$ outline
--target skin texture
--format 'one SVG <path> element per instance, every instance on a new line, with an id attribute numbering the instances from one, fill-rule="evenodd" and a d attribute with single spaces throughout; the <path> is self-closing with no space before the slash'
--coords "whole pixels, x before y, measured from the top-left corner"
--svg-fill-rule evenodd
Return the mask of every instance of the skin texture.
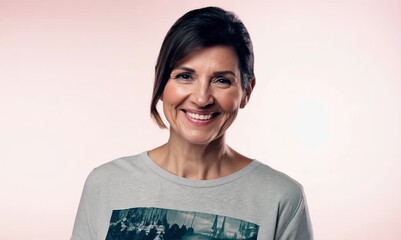
<path id="1" fill-rule="evenodd" d="M 164 114 L 170 125 L 170 136 L 167 143 L 149 152 L 149 156 L 160 166 L 176 175 L 192 179 L 202 180 L 218 178 L 235 172 L 247 165 L 251 160 L 241 155 L 225 144 L 225 132 L 234 121 L 240 108 L 245 106 L 255 85 L 254 78 L 247 90 L 242 89 L 237 57 L 233 49 L 227 46 L 214 46 L 193 52 L 179 61 L 171 73 L 162 96 Z M 192 114 L 199 114 L 211 119 L 194 119 Z"/>

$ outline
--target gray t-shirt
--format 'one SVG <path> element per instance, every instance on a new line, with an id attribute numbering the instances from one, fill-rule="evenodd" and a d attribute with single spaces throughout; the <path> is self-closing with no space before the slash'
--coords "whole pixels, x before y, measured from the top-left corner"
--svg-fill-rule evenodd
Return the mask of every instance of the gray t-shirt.
<path id="1" fill-rule="evenodd" d="M 218 179 L 208 180 L 193 180 L 177 176 L 158 166 L 148 155 L 146 151 L 138 155 L 120 158 L 95 168 L 90 174 L 86 181 L 79 206 L 71 239 L 76 240 L 156 239 L 160 240 L 215 239 L 255 239 L 259 240 L 282 239 L 306 240 L 313 239 L 311 226 L 303 190 L 301 185 L 286 175 L 273 169 L 259 161 L 255 160 L 240 170 L 230 175 Z"/>

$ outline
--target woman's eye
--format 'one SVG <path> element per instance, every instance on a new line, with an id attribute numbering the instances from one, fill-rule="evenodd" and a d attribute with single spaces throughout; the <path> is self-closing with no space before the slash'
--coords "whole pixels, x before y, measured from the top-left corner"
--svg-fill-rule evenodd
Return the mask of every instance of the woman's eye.
<path id="1" fill-rule="evenodd" d="M 177 74 L 175 78 L 178 79 L 183 79 L 188 80 L 186 79 L 191 79 L 191 75 L 187 73 L 179 73 L 181 74 Z"/>
<path id="2" fill-rule="evenodd" d="M 231 80 L 230 80 L 226 78 L 217 78 L 215 81 L 216 83 L 221 84 L 227 85 L 231 85 Z"/>

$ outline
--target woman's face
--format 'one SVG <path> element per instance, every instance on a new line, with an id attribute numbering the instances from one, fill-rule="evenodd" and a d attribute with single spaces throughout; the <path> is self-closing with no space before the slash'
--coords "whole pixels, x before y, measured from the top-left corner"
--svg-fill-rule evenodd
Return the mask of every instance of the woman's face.
<path id="1" fill-rule="evenodd" d="M 236 118 L 239 108 L 243 106 L 247 98 L 246 93 L 241 86 L 241 75 L 239 70 L 237 57 L 233 49 L 227 46 L 213 46 L 196 51 L 181 59 L 171 73 L 162 95 L 163 107 L 166 118 L 170 124 L 170 137 L 176 137 L 193 144 L 207 144 L 221 137 Z"/>

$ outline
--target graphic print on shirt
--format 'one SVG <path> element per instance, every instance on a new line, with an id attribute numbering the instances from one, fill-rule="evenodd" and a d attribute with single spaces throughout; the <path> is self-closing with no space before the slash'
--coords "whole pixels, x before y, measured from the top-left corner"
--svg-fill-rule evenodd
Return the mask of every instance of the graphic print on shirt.
<path id="1" fill-rule="evenodd" d="M 106 239 L 107 240 L 203 240 L 232 240 L 236 239 L 247 240 L 256 240 L 258 235 L 259 225 L 236 218 L 205 213 L 158 208 L 130 208 L 132 209 L 113 210 Z"/>

